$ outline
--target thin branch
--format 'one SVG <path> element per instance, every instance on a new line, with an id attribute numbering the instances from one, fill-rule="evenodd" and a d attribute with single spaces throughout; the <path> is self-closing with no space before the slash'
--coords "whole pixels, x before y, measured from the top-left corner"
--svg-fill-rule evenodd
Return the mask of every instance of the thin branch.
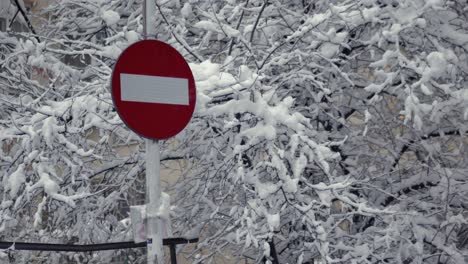
<path id="1" fill-rule="evenodd" d="M 157 7 L 164 21 L 169 27 L 171 29 L 171 33 L 178 43 L 182 45 L 186 51 L 194 57 L 200 62 L 204 61 L 203 60 L 200 56 L 190 49 L 186 44 L 187 43 L 182 42 L 174 32 L 172 29 L 172 27 L 162 11 L 160 5 L 156 3 L 156 7 Z"/>
<path id="2" fill-rule="evenodd" d="M 19 11 L 20 12 L 27 23 L 28 27 L 34 35 L 38 35 L 37 34 L 30 21 L 24 10 L 22 8 L 18 1 L 19 0 L 14 0 L 17 7 Z M 33 36 L 38 40 L 36 41 L 40 42 L 40 40 L 38 36 Z"/>
<path id="3" fill-rule="evenodd" d="M 258 15 L 254 25 L 252 29 L 252 30 L 249 42 L 252 43 L 252 42 L 256 28 L 258 25 L 260 18 L 268 3 L 268 0 L 265 0 L 263 5 Z"/>
<path id="4" fill-rule="evenodd" d="M 433 132 L 427 135 L 421 137 L 421 140 L 427 140 L 431 138 L 433 138 L 445 136 L 461 136 L 461 134 L 459 130 L 450 130 L 452 131 L 440 132 Z M 410 149 L 411 145 L 412 145 L 417 141 L 413 140 L 411 140 L 403 146 L 400 151 L 397 157 L 392 165 L 392 169 L 393 167 L 394 169 L 399 162 L 403 154 Z"/>
<path id="5" fill-rule="evenodd" d="M 11 20 L 10 24 L 9 24 L 8 28 L 12 28 L 11 27 L 15 20 L 17 16 L 20 11 L 19 8 Z"/>
<path id="6" fill-rule="evenodd" d="M 245 9 L 243 9 L 240 17 L 236 26 L 236 30 L 238 30 L 240 27 L 241 22 L 243 19 L 245 11 Z M 234 37 L 232 37 L 231 40 L 230 46 L 228 52 L 228 56 L 231 55 L 235 40 L 234 41 Z M 244 6 L 244 8 L 246 8 L 249 2 L 249 0 L 247 0 Z"/>

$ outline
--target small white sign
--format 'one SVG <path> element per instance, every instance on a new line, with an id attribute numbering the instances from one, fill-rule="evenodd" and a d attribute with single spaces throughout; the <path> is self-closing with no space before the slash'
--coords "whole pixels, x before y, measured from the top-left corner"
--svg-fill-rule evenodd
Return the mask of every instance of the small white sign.
<path id="1" fill-rule="evenodd" d="M 120 73 L 121 91 L 121 101 L 127 101 L 153 103 L 180 105 L 189 105 L 188 83 L 188 79 L 156 76 Z"/>
<path id="2" fill-rule="evenodd" d="M 139 206 L 130 206 L 130 211 L 132 227 L 133 232 L 134 242 L 137 243 L 145 242 L 147 237 L 146 234 L 146 218 L 145 220 L 146 213 L 146 209 L 145 205 L 141 205 Z"/>
<path id="3" fill-rule="evenodd" d="M 139 243 L 147 241 L 147 232 L 146 228 L 147 222 L 146 205 L 137 205 L 135 206 L 130 206 L 130 214 L 133 234 L 134 242 Z M 163 238 L 172 237 L 172 231 L 170 219 L 166 218 L 159 218 L 158 221 L 161 221 L 162 230 L 162 234 Z"/>

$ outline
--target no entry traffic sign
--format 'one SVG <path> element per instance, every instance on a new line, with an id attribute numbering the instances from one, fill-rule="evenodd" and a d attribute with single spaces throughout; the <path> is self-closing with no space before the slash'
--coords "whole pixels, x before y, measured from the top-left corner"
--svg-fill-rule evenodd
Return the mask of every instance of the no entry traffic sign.
<path id="1" fill-rule="evenodd" d="M 196 99 L 195 83 L 191 70 L 184 58 L 174 48 L 163 42 L 155 40 L 144 40 L 133 44 L 123 51 L 116 63 L 112 76 L 112 99 L 119 115 L 128 127 L 141 136 L 151 139 L 164 139 L 174 136 L 182 130 L 190 120 L 194 110 Z"/>

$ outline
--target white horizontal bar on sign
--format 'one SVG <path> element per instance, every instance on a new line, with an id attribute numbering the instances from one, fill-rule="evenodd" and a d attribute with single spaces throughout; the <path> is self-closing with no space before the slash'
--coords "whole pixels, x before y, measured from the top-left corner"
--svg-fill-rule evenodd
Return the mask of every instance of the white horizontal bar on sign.
<path id="1" fill-rule="evenodd" d="M 120 73 L 121 91 L 121 100 L 126 101 L 150 103 L 156 103 L 178 105 L 189 105 L 188 79 L 168 77 L 154 76 Z"/>

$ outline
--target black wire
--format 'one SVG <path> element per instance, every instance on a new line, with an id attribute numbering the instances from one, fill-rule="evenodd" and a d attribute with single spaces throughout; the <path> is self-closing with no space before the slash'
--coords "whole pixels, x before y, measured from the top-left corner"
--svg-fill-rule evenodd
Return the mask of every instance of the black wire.
<path id="1" fill-rule="evenodd" d="M 43 251 L 60 251 L 83 252 L 93 251 L 112 250 L 134 248 L 147 247 L 147 242 L 137 243 L 129 241 L 127 242 L 116 242 L 112 243 L 92 244 L 83 245 L 63 244 L 58 244 L 36 243 L 12 242 L 0 241 L 0 249 L 24 250 Z M 198 242 L 198 238 L 193 239 L 177 238 L 169 238 L 167 239 L 163 239 L 163 245 L 170 246 L 170 245 L 183 244 L 194 243 Z"/>

